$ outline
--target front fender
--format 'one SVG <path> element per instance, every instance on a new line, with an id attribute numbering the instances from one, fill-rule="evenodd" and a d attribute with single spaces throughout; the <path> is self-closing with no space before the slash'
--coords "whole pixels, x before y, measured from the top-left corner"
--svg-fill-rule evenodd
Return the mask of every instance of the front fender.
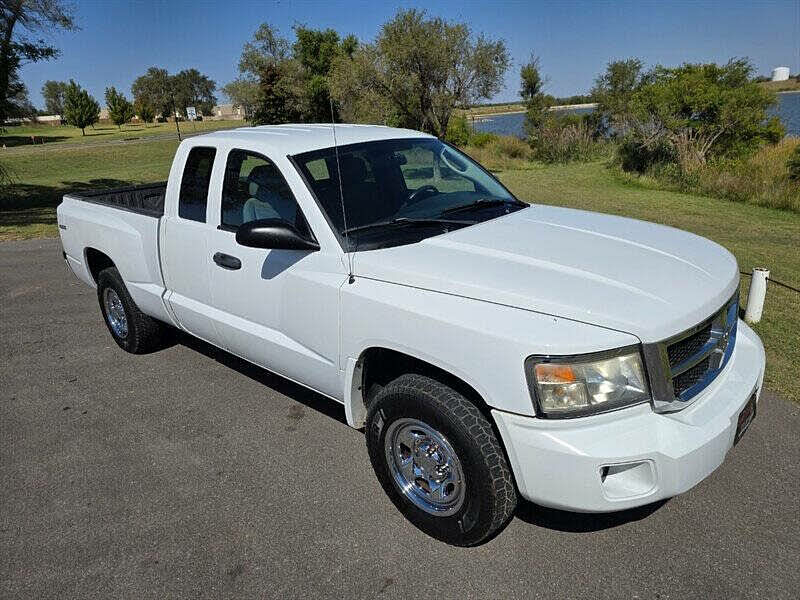
<path id="1" fill-rule="evenodd" d="M 361 391 L 354 378 L 359 376 L 357 361 L 364 351 L 373 347 L 383 347 L 401 352 L 436 366 L 459 378 L 476 390 L 490 407 L 529 416 L 535 415 L 525 378 L 524 361 L 531 354 L 578 354 L 636 344 L 640 340 L 629 334 L 579 322 L 489 302 L 365 278 L 357 278 L 354 284 L 345 286 L 342 291 L 342 365 L 345 371 L 345 403 L 361 401 Z M 357 410 L 351 406 L 350 413 L 357 414 Z"/>

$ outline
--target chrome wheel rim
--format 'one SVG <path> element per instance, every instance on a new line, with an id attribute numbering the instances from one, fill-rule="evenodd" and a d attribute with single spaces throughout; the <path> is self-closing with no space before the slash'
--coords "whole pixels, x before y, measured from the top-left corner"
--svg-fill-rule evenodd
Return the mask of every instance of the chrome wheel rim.
<path id="1" fill-rule="evenodd" d="M 445 436 L 430 426 L 416 419 L 404 418 L 393 422 L 389 427 L 385 436 L 385 455 L 392 477 L 400 492 L 416 506 L 428 513 L 437 516 L 448 516 L 458 511 L 464 503 L 465 483 L 461 463 L 454 449 Z"/>
<path id="2" fill-rule="evenodd" d="M 128 326 L 127 319 L 123 305 L 116 291 L 110 288 L 106 288 L 103 293 L 103 299 L 107 322 L 115 335 L 120 338 L 126 338 L 128 334 Z"/>

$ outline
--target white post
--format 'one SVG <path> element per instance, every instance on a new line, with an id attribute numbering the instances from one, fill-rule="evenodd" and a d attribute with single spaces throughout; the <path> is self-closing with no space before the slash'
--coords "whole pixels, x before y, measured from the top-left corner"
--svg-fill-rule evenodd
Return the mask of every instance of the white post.
<path id="1" fill-rule="evenodd" d="M 745 315 L 745 320 L 749 323 L 757 323 L 761 320 L 767 285 L 767 281 L 770 273 L 769 269 L 761 268 L 753 268 Z"/>

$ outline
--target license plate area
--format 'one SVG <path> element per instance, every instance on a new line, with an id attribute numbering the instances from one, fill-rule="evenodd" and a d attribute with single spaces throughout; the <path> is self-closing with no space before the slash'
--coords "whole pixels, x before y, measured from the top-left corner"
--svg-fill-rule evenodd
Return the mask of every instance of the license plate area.
<path id="1" fill-rule="evenodd" d="M 737 428 L 734 440 L 734 446 L 738 443 L 745 433 L 756 416 L 756 394 L 754 391 L 747 403 L 738 415 Z"/>

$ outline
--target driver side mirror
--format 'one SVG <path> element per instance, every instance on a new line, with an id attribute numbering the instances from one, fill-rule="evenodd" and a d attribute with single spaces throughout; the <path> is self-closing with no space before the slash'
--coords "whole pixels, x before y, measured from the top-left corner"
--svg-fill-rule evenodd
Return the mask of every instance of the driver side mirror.
<path id="1" fill-rule="evenodd" d="M 261 219 L 243 223 L 236 232 L 236 241 L 239 245 L 256 248 L 271 249 L 318 251 L 320 248 L 319 244 L 300 233 L 295 227 L 280 219 Z"/>

